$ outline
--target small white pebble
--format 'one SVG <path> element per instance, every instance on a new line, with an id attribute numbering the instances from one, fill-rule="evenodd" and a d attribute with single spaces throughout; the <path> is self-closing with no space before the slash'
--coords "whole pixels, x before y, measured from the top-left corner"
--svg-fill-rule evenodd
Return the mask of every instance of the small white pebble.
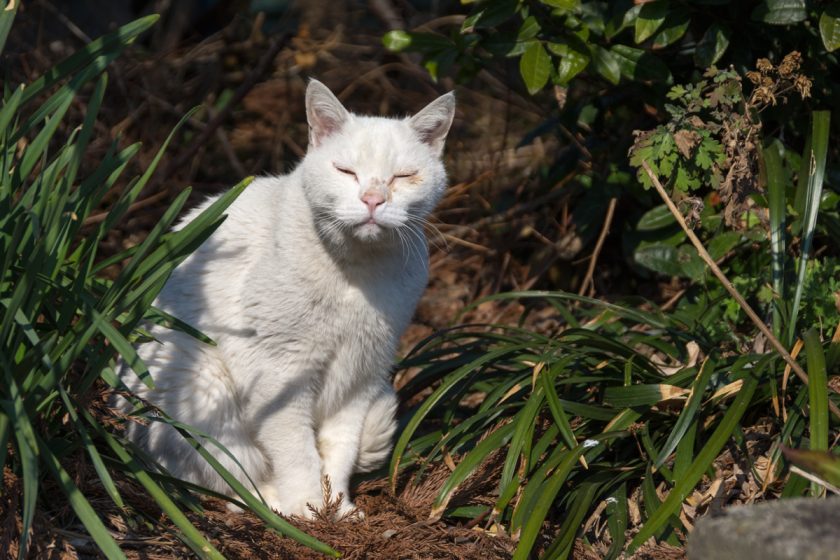
<path id="1" fill-rule="evenodd" d="M 393 537 L 397 532 L 397 531 L 393 529 L 388 529 L 390 530 L 387 530 L 382 533 L 382 537 L 386 538 L 387 539 Z"/>

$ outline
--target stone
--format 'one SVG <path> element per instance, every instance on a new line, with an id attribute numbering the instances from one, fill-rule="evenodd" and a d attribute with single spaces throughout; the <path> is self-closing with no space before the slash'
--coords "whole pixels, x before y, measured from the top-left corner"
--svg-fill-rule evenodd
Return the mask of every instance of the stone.
<path id="1" fill-rule="evenodd" d="M 820 499 L 796 498 L 728 508 L 718 515 L 701 518 L 697 523 L 688 540 L 687 555 L 689 560 L 840 560 L 840 498 Z"/>

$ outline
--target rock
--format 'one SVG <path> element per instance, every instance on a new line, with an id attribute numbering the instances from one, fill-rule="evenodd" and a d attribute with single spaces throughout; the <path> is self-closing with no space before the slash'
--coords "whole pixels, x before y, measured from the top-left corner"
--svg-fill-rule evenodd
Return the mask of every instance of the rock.
<path id="1" fill-rule="evenodd" d="M 840 498 L 822 499 L 797 498 L 729 508 L 720 515 L 707 517 L 700 519 L 689 537 L 687 551 L 689 560 L 840 560 Z"/>

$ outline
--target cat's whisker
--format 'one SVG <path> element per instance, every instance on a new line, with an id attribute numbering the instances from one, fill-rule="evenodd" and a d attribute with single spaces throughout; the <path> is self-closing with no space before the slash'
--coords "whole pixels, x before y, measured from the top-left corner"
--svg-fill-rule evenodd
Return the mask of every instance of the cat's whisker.
<path id="1" fill-rule="evenodd" d="M 409 221 L 415 222 L 422 227 L 425 227 L 435 235 L 429 237 L 428 242 L 437 249 L 449 253 L 449 246 L 446 238 L 436 225 L 427 219 L 421 216 L 413 214 L 409 214 Z M 442 247 L 438 242 L 439 240 L 443 243 Z"/>
<path id="2" fill-rule="evenodd" d="M 420 262 L 424 262 L 427 260 L 424 256 L 424 252 L 427 252 L 426 240 L 420 232 L 415 228 L 408 224 L 407 224 L 399 228 L 407 230 L 406 238 L 411 252 L 415 254 Z"/>

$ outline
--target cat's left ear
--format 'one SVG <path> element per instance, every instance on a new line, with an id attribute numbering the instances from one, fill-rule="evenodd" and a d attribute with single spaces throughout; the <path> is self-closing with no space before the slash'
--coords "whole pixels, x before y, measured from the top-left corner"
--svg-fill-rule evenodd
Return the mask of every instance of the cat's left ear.
<path id="1" fill-rule="evenodd" d="M 409 119 L 409 124 L 415 131 L 423 142 L 429 145 L 439 153 L 443 150 L 444 142 L 453 120 L 455 109 L 455 99 L 454 92 L 450 92 L 435 100 L 418 113 Z"/>
<path id="2" fill-rule="evenodd" d="M 340 131 L 349 117 L 349 113 L 331 91 L 322 83 L 312 78 L 307 87 L 305 100 L 307 119 L 309 126 L 309 138 L 311 146 L 317 147 L 328 137 Z"/>

